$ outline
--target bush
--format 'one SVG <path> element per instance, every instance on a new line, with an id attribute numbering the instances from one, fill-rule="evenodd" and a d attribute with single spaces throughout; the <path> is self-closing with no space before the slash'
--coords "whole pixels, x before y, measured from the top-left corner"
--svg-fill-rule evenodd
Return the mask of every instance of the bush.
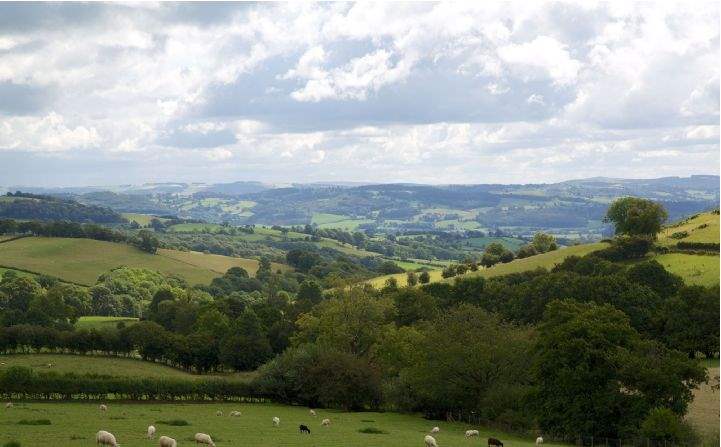
<path id="1" fill-rule="evenodd" d="M 718 252 L 720 247 L 719 243 L 694 242 L 681 241 L 676 244 L 676 248 L 683 250 L 705 250 Z"/>
<path id="2" fill-rule="evenodd" d="M 668 442 L 676 444 L 689 445 L 694 445 L 698 443 L 698 436 L 690 425 L 669 409 L 665 408 L 656 408 L 651 410 L 641 426 L 641 432 L 643 436 L 657 442 L 663 441 L 664 443 Z"/>
<path id="3" fill-rule="evenodd" d="M 601 250 L 596 251 L 592 254 L 610 261 L 621 261 L 631 259 L 638 259 L 644 257 L 653 246 L 653 241 L 650 237 L 640 236 L 621 236 L 614 239 L 611 246 Z"/>
<path id="4" fill-rule="evenodd" d="M 190 423 L 183 419 L 172 419 L 174 420 L 162 421 L 163 420 L 156 421 L 156 424 L 172 426 L 187 426 L 191 425 Z"/>
<path id="5" fill-rule="evenodd" d="M 685 238 L 689 236 L 689 233 L 686 231 L 682 231 L 680 232 L 676 232 L 670 235 L 670 238 L 677 239 L 681 239 Z"/>

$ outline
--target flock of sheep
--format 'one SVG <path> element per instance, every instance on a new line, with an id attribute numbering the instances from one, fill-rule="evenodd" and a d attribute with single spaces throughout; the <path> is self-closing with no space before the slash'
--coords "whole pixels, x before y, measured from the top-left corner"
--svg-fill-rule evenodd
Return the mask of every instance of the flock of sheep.
<path id="1" fill-rule="evenodd" d="M 107 431 L 101 430 L 96 433 L 96 441 L 98 445 L 114 447 L 120 447 L 114 435 Z M 216 447 L 210 435 L 203 433 L 196 433 L 194 437 L 196 445 L 202 444 L 212 447 Z M 440 428 L 437 426 L 431 429 L 430 433 L 424 437 L 425 447 L 438 447 L 438 443 L 432 435 L 440 432 Z M 167 436 L 159 436 L 159 447 L 177 447 L 177 441 Z M 488 440 L 488 447 L 503 447 L 503 442 L 491 436 Z M 150 440 L 154 439 L 156 432 L 156 427 L 152 425 L 147 427 L 147 438 Z M 477 437 L 480 435 L 478 430 L 468 430 L 464 433 L 466 438 Z M 272 418 L 272 423 L 274 427 L 280 427 L 280 418 L 276 416 Z M 300 432 L 310 434 L 310 428 L 302 424 L 299 427 Z M 331 423 L 330 419 L 326 418 L 321 421 L 321 426 L 328 427 Z M 540 435 L 535 442 L 536 447 L 541 447 L 543 443 L 543 439 Z M 235 410 L 228 414 L 232 417 L 238 417 L 242 415 L 240 411 Z M 101 404 L 98 409 L 102 412 L 106 412 L 108 408 L 106 404 Z M 312 408 L 309 412 L 311 416 L 316 417 L 317 414 Z M 7 402 L 5 408 L 13 408 L 12 402 Z M 215 416 L 223 416 L 223 412 L 218 410 Z"/>

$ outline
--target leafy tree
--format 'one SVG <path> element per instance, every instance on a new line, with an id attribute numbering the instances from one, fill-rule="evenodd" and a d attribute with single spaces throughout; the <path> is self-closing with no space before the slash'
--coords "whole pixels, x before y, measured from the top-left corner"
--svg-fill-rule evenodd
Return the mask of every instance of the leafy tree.
<path id="1" fill-rule="evenodd" d="M 410 272 L 407 272 L 407 284 L 409 287 L 413 287 L 417 285 L 418 283 L 418 277 L 416 273 L 412 271 L 408 271 Z"/>
<path id="2" fill-rule="evenodd" d="M 394 262 L 389 260 L 381 263 L 377 268 L 378 273 L 385 275 L 386 274 L 395 274 L 404 272 L 404 270 Z"/>
<path id="3" fill-rule="evenodd" d="M 533 244 L 526 244 L 519 248 L 518 253 L 517 251 L 516 257 L 520 259 L 529 257 L 538 254 L 538 252 Z"/>
<path id="4" fill-rule="evenodd" d="M 545 253 L 549 251 L 557 250 L 557 245 L 555 237 L 552 235 L 541 232 L 539 232 L 534 235 L 532 242 L 532 245 L 538 253 Z"/>
<path id="5" fill-rule="evenodd" d="M 697 437 L 690 425 L 668 408 L 656 408 L 651 411 L 643 422 L 641 428 L 641 434 L 645 437 L 653 440 L 659 443 L 662 442 L 666 445 L 666 443 L 687 445 L 695 445 L 697 442 Z"/>
<path id="6" fill-rule="evenodd" d="M 396 311 L 395 321 L 400 326 L 411 325 L 421 320 L 428 319 L 432 319 L 437 311 L 438 306 L 435 298 L 418 288 L 407 287 L 398 290 L 390 296 L 395 305 Z"/>
<path id="7" fill-rule="evenodd" d="M 38 283 L 33 279 L 25 276 L 9 275 L 6 273 L 0 283 L 0 292 L 2 292 L 7 296 L 6 308 L 16 310 L 22 312 L 27 312 L 32 301 L 44 293 L 44 291 Z"/>
<path id="8" fill-rule="evenodd" d="M 135 245 L 142 250 L 152 254 L 155 254 L 160 245 L 160 243 L 153 233 L 147 230 L 140 230 L 134 242 Z"/>
<path id="9" fill-rule="evenodd" d="M 272 273 L 272 266 L 270 258 L 267 256 L 260 257 L 259 266 L 255 276 L 258 280 L 263 281 L 267 281 L 270 277 Z"/>
<path id="10" fill-rule="evenodd" d="M 421 272 L 418 279 L 421 284 L 428 284 L 430 281 L 430 276 L 429 272 L 424 270 L 424 271 Z"/>
<path id="11" fill-rule="evenodd" d="M 695 357 L 696 353 L 700 352 L 711 358 L 719 352 L 719 287 L 707 288 L 699 286 L 690 286 L 681 288 L 678 294 L 665 302 L 659 313 L 657 335 L 669 346 L 687 354 L 691 358 Z"/>
<path id="12" fill-rule="evenodd" d="M 616 234 L 622 234 L 632 236 L 647 236 L 655 239 L 663 224 L 668 219 L 668 214 L 662 205 L 650 200 L 633 197 L 626 197 L 615 200 L 609 207 L 604 221 L 614 224 Z"/>
<path id="13" fill-rule="evenodd" d="M 554 301 L 548 305 L 543 321 L 538 329 L 539 337 L 536 350 L 537 354 L 533 368 L 536 384 L 532 399 L 540 428 L 545 432 L 574 436 L 584 435 L 620 437 L 635 433 L 651 408 L 673 401 L 677 414 L 683 414 L 692 397 L 691 390 L 704 380 L 705 373 L 698 363 L 683 358 L 678 352 L 666 350 L 662 345 L 642 339 L 630 325 L 626 314 L 608 305 L 585 304 L 569 301 Z"/>

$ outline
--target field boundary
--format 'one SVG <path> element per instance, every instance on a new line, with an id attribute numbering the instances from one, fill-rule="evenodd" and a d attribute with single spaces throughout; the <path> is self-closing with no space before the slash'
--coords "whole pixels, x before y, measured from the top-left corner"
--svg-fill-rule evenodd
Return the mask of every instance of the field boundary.
<path id="1" fill-rule="evenodd" d="M 74 285 L 82 287 L 92 287 L 92 285 L 80 283 L 68 280 L 43 273 L 41 273 L 22 268 L 0 264 L 0 268 L 3 268 L 9 270 L 13 270 L 38 276 L 43 276 L 50 277 L 62 283 Z"/>

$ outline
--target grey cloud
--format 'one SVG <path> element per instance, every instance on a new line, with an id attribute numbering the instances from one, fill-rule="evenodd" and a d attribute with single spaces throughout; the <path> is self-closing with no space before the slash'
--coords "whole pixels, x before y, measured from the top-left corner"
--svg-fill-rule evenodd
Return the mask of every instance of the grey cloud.
<path id="1" fill-rule="evenodd" d="M 0 114 L 11 115 L 26 115 L 43 111 L 52 100 L 54 93 L 51 89 L 29 85 L 20 84 L 16 84 L 10 81 L 0 82 Z"/>

